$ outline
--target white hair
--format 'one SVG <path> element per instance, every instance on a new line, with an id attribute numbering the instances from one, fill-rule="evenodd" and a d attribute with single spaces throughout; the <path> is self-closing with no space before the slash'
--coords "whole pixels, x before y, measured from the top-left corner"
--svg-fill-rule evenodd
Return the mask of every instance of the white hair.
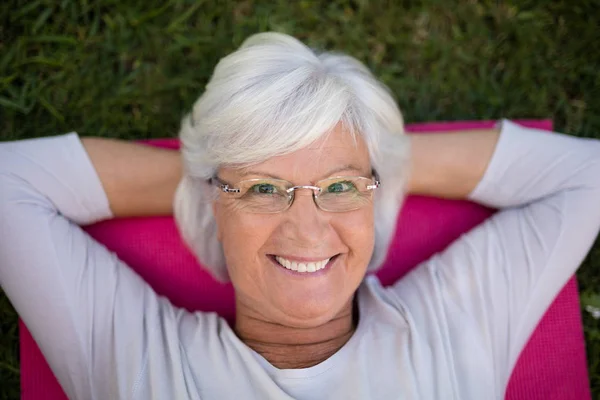
<path id="1" fill-rule="evenodd" d="M 373 254 L 368 267 L 373 272 L 383 263 L 396 226 L 396 220 L 403 200 L 409 144 L 405 137 L 402 115 L 387 87 L 377 80 L 365 66 L 355 58 L 341 54 L 313 51 L 295 38 L 279 33 L 260 33 L 250 37 L 234 52 L 220 60 L 204 92 L 194 105 L 192 112 L 183 119 L 180 134 L 184 167 L 184 176 L 178 187 L 175 200 L 175 217 L 183 238 L 201 263 L 219 280 L 227 282 L 228 276 L 222 247 L 217 238 L 217 228 L 211 205 L 217 189 L 208 185 L 208 179 L 215 176 L 220 166 L 259 163 L 271 157 L 291 153 L 307 146 L 329 132 L 340 122 L 352 135 L 360 135 L 368 146 L 372 167 L 378 172 L 382 185 L 375 193 L 375 242 Z"/>

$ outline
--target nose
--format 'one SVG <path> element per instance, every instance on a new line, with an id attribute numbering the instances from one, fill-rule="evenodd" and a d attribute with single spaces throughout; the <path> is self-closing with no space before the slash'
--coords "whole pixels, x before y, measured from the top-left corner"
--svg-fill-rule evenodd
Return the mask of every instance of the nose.
<path id="1" fill-rule="evenodd" d="M 294 241 L 299 246 L 310 248 L 317 246 L 322 246 L 325 242 L 326 237 L 330 228 L 328 218 L 325 212 L 319 209 L 315 203 L 313 197 L 313 190 L 307 189 L 299 189 L 294 192 L 295 197 L 293 202 L 289 209 L 284 212 L 284 220 L 282 223 L 282 230 L 285 237 Z"/>

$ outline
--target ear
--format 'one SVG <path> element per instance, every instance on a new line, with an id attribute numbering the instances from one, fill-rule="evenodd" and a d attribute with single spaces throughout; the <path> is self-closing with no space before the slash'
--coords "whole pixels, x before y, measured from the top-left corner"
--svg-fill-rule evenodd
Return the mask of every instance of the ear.
<path id="1" fill-rule="evenodd" d="M 222 243 L 222 235 L 220 227 L 218 215 L 219 207 L 217 200 L 216 199 L 212 201 L 212 206 L 213 218 L 214 216 L 216 222 L 217 236 L 217 240 Z"/>

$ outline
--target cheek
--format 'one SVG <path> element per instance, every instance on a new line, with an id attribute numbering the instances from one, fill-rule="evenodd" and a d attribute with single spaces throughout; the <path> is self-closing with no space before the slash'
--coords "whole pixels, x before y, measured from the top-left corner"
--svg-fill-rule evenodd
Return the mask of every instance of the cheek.
<path id="1" fill-rule="evenodd" d="M 260 267 L 261 258 L 260 260 L 261 249 L 268 240 L 275 228 L 269 217 L 263 215 L 241 214 L 227 208 L 221 206 L 215 214 L 217 222 L 219 234 L 224 253 L 229 274 L 232 281 L 241 276 L 253 276 Z"/>
<path id="2" fill-rule="evenodd" d="M 340 238 L 348 248 L 348 252 L 349 262 L 355 265 L 363 267 L 365 269 L 372 255 L 374 247 L 375 236 L 374 225 L 374 217 L 372 208 L 365 208 L 364 210 L 348 213 L 341 218 L 336 219 L 334 227 Z"/>

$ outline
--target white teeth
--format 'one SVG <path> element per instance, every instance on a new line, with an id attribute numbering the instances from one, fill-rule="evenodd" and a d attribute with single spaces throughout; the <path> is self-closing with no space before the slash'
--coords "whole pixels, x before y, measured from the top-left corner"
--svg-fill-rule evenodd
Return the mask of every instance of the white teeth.
<path id="1" fill-rule="evenodd" d="M 288 260 L 284 258 L 277 256 L 276 259 L 278 263 L 288 269 L 304 273 L 308 273 L 315 272 L 322 269 L 326 266 L 330 259 L 328 259 L 316 262 L 305 263 L 301 263 L 293 261 Z"/>

